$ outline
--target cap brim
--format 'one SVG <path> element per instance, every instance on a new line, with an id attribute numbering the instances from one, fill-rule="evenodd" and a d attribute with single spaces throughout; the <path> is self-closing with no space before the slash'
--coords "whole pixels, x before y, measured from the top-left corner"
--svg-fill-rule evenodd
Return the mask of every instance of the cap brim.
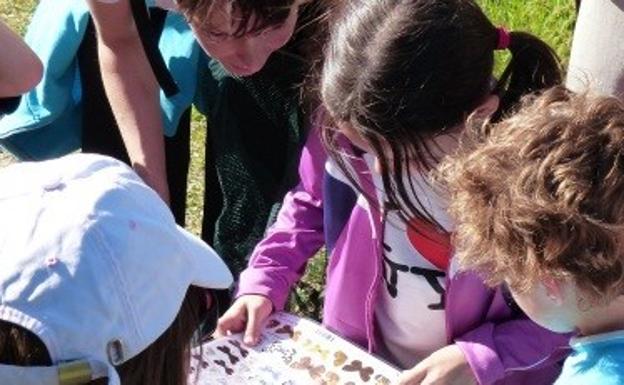
<path id="1" fill-rule="evenodd" d="M 191 263 L 189 267 L 191 271 L 193 285 L 206 288 L 221 289 L 227 289 L 233 284 L 233 277 L 228 267 L 213 249 L 200 239 L 183 228 L 179 226 L 177 226 L 182 237 L 182 242 L 189 254 L 188 258 Z"/>

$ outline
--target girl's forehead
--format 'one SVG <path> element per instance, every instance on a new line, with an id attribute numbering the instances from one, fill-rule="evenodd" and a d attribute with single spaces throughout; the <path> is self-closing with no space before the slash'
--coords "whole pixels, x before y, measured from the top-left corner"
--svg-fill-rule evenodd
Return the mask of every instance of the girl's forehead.
<path id="1" fill-rule="evenodd" d="M 214 0 L 213 4 L 210 8 L 208 13 L 203 20 L 195 20 L 194 24 L 202 30 L 214 34 L 226 36 L 239 36 L 241 30 L 246 31 L 258 23 L 257 16 L 253 13 L 248 17 L 243 17 L 241 10 L 236 5 L 236 1 L 226 0 Z M 292 12 L 293 8 L 311 0 L 294 0 L 289 7 Z M 271 26 L 266 27 L 271 29 Z"/>
<path id="2" fill-rule="evenodd" d="M 238 27 L 242 19 L 240 12 L 236 10 L 236 9 L 231 1 L 215 0 L 206 17 L 202 20 L 196 20 L 196 24 L 199 24 L 203 30 L 229 34 L 235 31 Z"/>

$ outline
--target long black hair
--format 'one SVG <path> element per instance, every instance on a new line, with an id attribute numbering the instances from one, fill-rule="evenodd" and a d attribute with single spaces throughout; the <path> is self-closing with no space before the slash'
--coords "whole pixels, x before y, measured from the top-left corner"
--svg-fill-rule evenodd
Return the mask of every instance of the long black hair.
<path id="1" fill-rule="evenodd" d="M 512 32 L 505 36 L 512 59 L 499 80 L 493 79 L 494 53 L 500 46 L 501 30 L 494 26 L 474 0 L 350 0 L 335 24 L 327 49 L 322 78 L 322 99 L 331 121 L 322 131 L 323 140 L 330 154 L 349 178 L 351 173 L 344 160 L 344 152 L 336 141 L 335 122 L 347 123 L 372 148 L 379 161 L 388 206 L 398 208 L 406 221 L 416 218 L 438 225 L 417 199 L 410 172 L 415 167 L 421 172 L 431 170 L 438 163 L 435 138 L 462 124 L 491 92 L 500 95 L 500 106 L 494 118 L 498 118 L 512 108 L 524 94 L 560 83 L 562 79 L 561 66 L 555 53 L 548 45 L 533 35 L 522 32 Z"/>

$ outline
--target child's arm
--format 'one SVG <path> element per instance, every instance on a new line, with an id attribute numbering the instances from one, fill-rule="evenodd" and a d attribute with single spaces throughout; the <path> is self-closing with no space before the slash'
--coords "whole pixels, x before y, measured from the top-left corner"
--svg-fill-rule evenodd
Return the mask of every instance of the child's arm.
<path id="1" fill-rule="evenodd" d="M 541 385 L 552 384 L 561 368 L 556 363 L 565 357 L 569 335 L 559 335 L 542 328 L 527 318 L 523 318 L 500 323 L 487 322 L 458 338 L 455 342 L 433 353 L 414 367 L 402 373 L 397 385 L 417 385 L 423 383 L 454 385 L 468 385 L 477 383 L 481 385 L 491 385 L 501 383 L 518 385 L 522 384 Z"/>
<path id="2" fill-rule="evenodd" d="M 0 20 L 0 46 L 3 52 L 0 56 L 0 97 L 6 97 L 19 96 L 37 85 L 41 78 L 43 72 L 43 68 L 41 62 L 31 49 L 7 26 Z"/>
<path id="3" fill-rule="evenodd" d="M 167 181 L 163 130 L 159 99 L 159 87 L 145 53 L 131 12 L 129 0 L 120 0 L 116 2 L 106 2 L 99 0 L 88 0 L 89 5 L 98 34 L 98 51 L 103 82 L 106 93 L 126 147 L 132 166 L 148 185 L 156 190 L 163 200 L 170 201 Z"/>
<path id="4" fill-rule="evenodd" d="M 455 342 L 464 354 L 480 384 L 493 384 L 502 379 L 512 376 L 526 374 L 525 381 L 530 380 L 533 385 L 550 383 L 556 378 L 559 370 L 557 362 L 564 358 L 568 345 L 570 335 L 564 334 L 556 334 L 541 327 L 529 319 L 524 317 L 500 323 L 487 322 L 458 338 Z"/>
<path id="5" fill-rule="evenodd" d="M 324 245 L 322 195 L 322 182 L 326 156 L 317 134 L 313 129 L 303 150 L 299 170 L 301 180 L 299 185 L 287 194 L 275 224 L 270 228 L 266 236 L 256 247 L 251 257 L 248 268 L 241 273 L 237 295 L 238 299 L 219 321 L 216 334 L 222 335 L 232 332 L 240 332 L 245 330 L 245 342 L 252 344 L 256 340 L 264 321 L 273 310 L 282 310 L 286 303 L 291 286 L 300 278 L 304 271 L 307 261 Z"/>
<path id="6" fill-rule="evenodd" d="M 476 385 L 476 378 L 461 349 L 455 344 L 450 344 L 438 350 L 412 368 L 402 372 L 398 381 L 398 385 L 442 384 L 447 385 Z"/>

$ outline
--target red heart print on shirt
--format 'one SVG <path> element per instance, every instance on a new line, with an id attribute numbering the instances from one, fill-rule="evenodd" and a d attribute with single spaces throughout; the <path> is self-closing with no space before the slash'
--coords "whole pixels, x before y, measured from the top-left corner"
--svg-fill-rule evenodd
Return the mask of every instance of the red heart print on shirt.
<path id="1" fill-rule="evenodd" d="M 411 244 L 420 254 L 437 268 L 443 271 L 447 271 L 449 266 L 452 248 L 450 240 L 450 234 L 439 231 L 435 226 L 420 219 L 413 219 L 407 227 L 407 235 Z"/>

